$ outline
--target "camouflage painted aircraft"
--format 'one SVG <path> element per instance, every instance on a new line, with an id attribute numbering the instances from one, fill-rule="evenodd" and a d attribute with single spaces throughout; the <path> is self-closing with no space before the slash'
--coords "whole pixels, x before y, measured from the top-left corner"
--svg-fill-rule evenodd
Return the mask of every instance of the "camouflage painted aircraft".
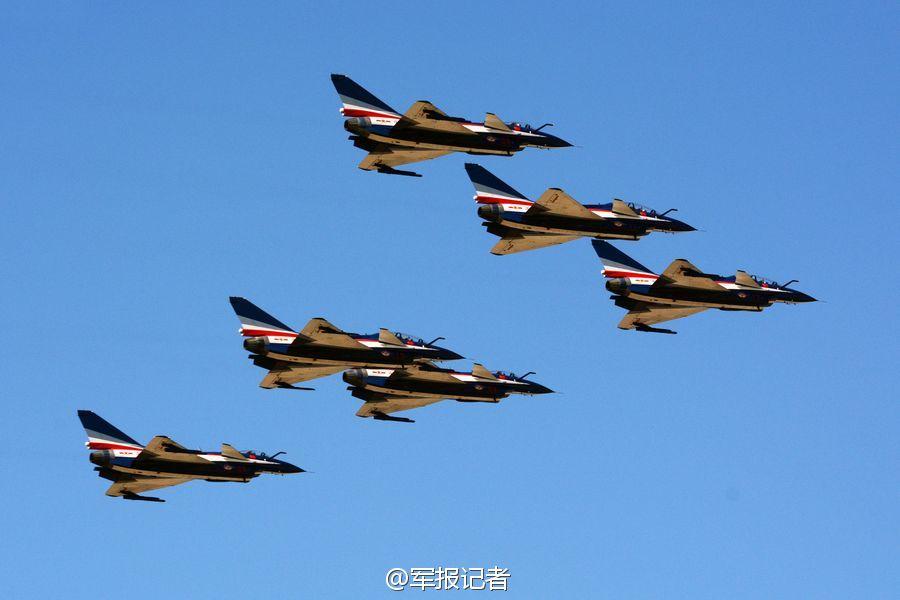
<path id="1" fill-rule="evenodd" d="M 358 166 L 362 169 L 397 175 L 421 176 L 411 171 L 396 170 L 397 166 L 432 159 L 455 152 L 464 152 L 475 155 L 493 155 L 510 156 L 528 146 L 546 149 L 572 146 L 567 142 L 541 130 L 552 124 L 548 123 L 537 128 L 516 122 L 505 123 L 492 113 L 487 113 L 484 123 L 469 122 L 465 119 L 449 116 L 427 101 L 417 101 L 403 116 L 345 75 L 332 74 L 331 79 L 342 101 L 341 114 L 347 118 L 344 125 L 356 147 L 369 153 Z"/>
<path id="2" fill-rule="evenodd" d="M 665 215 L 677 209 L 671 209 L 659 214 L 652 209 L 615 199 L 609 204 L 582 205 L 559 188 L 551 188 L 545 191 L 536 202 L 532 201 L 479 165 L 467 163 L 465 168 L 476 190 L 475 200 L 479 204 L 478 215 L 485 220 L 487 231 L 501 238 L 491 250 L 492 255 L 505 255 L 564 243 L 583 237 L 636 240 L 655 231 L 672 233 L 694 231 L 694 227 Z"/>
<path id="3" fill-rule="evenodd" d="M 276 458 L 282 451 L 270 457 L 262 453 L 238 451 L 228 444 L 222 444 L 220 453 L 187 449 L 165 436 L 156 436 L 145 447 L 92 411 L 79 410 L 78 415 L 88 437 L 87 447 L 92 450 L 89 458 L 99 476 L 113 482 L 106 492 L 107 496 L 132 500 L 164 502 L 161 498 L 138 495 L 141 493 L 197 480 L 216 482 L 247 482 L 263 473 L 280 474 L 303 473 L 303 469 Z"/>
<path id="4" fill-rule="evenodd" d="M 455 360 L 463 357 L 448 349 L 435 345 L 442 337 L 426 342 L 419 338 L 382 328 L 378 333 L 368 335 L 344 332 L 322 318 L 312 318 L 299 333 L 244 298 L 231 297 L 230 302 L 241 323 L 240 333 L 246 338 L 243 344 L 254 364 L 269 371 L 259 385 L 264 388 L 311 389 L 296 387 L 292 384 L 331 375 L 353 367 L 400 367 L 424 360 Z"/>
<path id="5" fill-rule="evenodd" d="M 348 384 L 353 396 L 365 402 L 356 414 L 360 417 L 370 417 L 378 420 L 415 422 L 407 418 L 390 416 L 394 413 L 426 406 L 448 398 L 461 402 L 479 402 L 496 403 L 512 394 L 523 394 L 527 395 L 553 393 L 549 388 L 526 379 L 530 373 L 520 376 L 503 372 L 491 372 L 477 362 L 469 373 L 440 368 L 429 362 L 400 369 L 353 369 L 345 372 L 343 378 Z"/>
<path id="6" fill-rule="evenodd" d="M 651 327 L 655 324 L 692 315 L 711 308 L 728 311 L 748 311 L 759 312 L 777 302 L 792 304 L 816 301 L 810 296 L 788 287 L 794 280 L 782 284 L 738 270 L 736 275 L 728 277 L 701 272 L 696 266 L 683 259 L 674 260 L 659 276 L 605 241 L 594 240 L 592 244 L 604 267 L 602 274 L 607 278 L 606 287 L 616 305 L 629 311 L 618 325 L 620 329 L 633 329 L 638 331 L 674 334 L 673 330 Z"/>

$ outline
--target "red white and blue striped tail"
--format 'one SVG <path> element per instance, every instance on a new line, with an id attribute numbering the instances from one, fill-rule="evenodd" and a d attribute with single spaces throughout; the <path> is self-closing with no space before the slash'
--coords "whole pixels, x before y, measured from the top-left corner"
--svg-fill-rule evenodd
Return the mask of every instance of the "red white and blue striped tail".
<path id="1" fill-rule="evenodd" d="M 332 74 L 331 79 L 342 102 L 341 114 L 346 117 L 374 117 L 399 119 L 401 115 L 385 103 L 366 90 L 347 76 L 338 74 Z"/>
<path id="2" fill-rule="evenodd" d="M 144 447 L 135 440 L 92 411 L 84 410 L 79 410 L 78 415 L 88 437 L 87 445 L 90 449 L 103 450 L 140 450 Z"/>
<path id="3" fill-rule="evenodd" d="M 658 276 L 652 271 L 624 253 L 608 242 L 601 240 L 593 239 L 592 244 L 594 249 L 601 261 L 604 267 L 602 274 L 608 278 L 655 278 Z"/>
<path id="4" fill-rule="evenodd" d="M 241 323 L 241 334 L 246 337 L 265 336 L 281 336 L 296 337 L 296 332 L 286 325 L 245 298 L 239 297 L 230 297 L 230 302 Z"/>
<path id="5" fill-rule="evenodd" d="M 481 204 L 494 204 L 531 206 L 532 202 L 522 194 L 480 165 L 472 163 L 466 163 L 465 168 L 468 175 L 476 190 L 475 200 Z"/>

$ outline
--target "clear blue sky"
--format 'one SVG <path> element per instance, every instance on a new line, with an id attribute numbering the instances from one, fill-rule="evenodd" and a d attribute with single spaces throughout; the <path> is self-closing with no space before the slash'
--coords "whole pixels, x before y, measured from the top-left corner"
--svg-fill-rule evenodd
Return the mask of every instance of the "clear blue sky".
<path id="1" fill-rule="evenodd" d="M 267 3 L 263 4 L 5 3 L 0 28 L 0 183 L 4 340 L 0 354 L 4 392 L 0 596 L 83 598 L 372 597 L 385 593 L 384 572 L 393 566 L 502 566 L 511 569 L 511 598 L 885 598 L 898 596 L 900 412 L 898 404 L 898 11 L 896 3 L 772 3 L 519 5 L 474 3 Z M 528 195 L 557 185 L 585 203 L 620 197 L 677 213 L 704 231 L 619 245 L 654 269 L 682 256 L 707 270 L 731 274 L 737 267 L 786 281 L 828 302 L 776 307 L 760 315 L 710 312 L 676 323 L 677 337 L 617 331 L 621 312 L 608 300 L 596 258 L 586 241 L 509 257 L 490 256 L 460 155 L 420 164 L 421 179 L 380 176 L 355 169 L 362 156 L 346 139 L 329 75 L 346 72 L 399 110 L 422 98 L 453 114 L 557 123 L 554 132 L 580 147 L 477 160 Z M 413 426 L 362 420 L 340 377 L 319 381 L 313 394 L 258 390 L 261 373 L 247 362 L 227 297 L 244 294 L 294 326 L 320 315 L 353 332 L 386 326 L 434 338 L 495 369 L 531 370 L 560 394 L 478 405 L 445 402 L 416 412 Z M 237 485 L 195 483 L 164 491 L 165 505 L 108 499 L 88 460 L 75 410 L 92 408 L 140 441 L 164 433 L 188 446 L 215 449 L 222 442 L 277 451 L 314 473 Z"/>

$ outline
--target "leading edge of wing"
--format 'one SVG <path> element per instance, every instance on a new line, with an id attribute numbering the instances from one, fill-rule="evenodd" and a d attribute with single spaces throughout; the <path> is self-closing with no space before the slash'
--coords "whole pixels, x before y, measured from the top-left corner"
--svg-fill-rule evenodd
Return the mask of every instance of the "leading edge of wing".
<path id="1" fill-rule="evenodd" d="M 407 396 L 397 396 L 382 394 L 380 400 L 366 400 L 357 412 L 356 415 L 360 417 L 371 417 L 376 418 L 380 415 L 388 415 L 394 413 L 422 407 L 442 401 L 445 398 L 435 397 Z"/>
<path id="2" fill-rule="evenodd" d="M 429 101 L 416 101 L 407 111 L 396 125 L 394 125 L 394 129 L 402 129 L 412 127 L 417 127 L 459 134 L 474 135 L 476 134 L 461 124 L 466 120 L 449 116 Z"/>
<path id="3" fill-rule="evenodd" d="M 619 329 L 634 329 L 690 316 L 709 309 L 706 307 L 667 305 L 639 302 L 635 302 L 630 308 L 629 312 L 625 315 L 618 325 Z"/>
<path id="4" fill-rule="evenodd" d="M 576 235 L 536 233 L 520 232 L 509 229 L 502 237 L 491 249 L 490 252 L 495 255 L 505 255 L 542 248 L 565 243 L 578 239 L 580 236 Z"/>
<path id="5" fill-rule="evenodd" d="M 416 149 L 400 146 L 390 146 L 386 144 L 379 144 L 359 163 L 358 167 L 364 170 L 389 171 L 394 167 L 433 159 L 453 153 L 456 150 Z"/>
<path id="6" fill-rule="evenodd" d="M 711 278 L 703 274 L 698 268 L 688 261 L 684 259 L 676 259 L 666 268 L 653 285 L 657 287 L 668 286 L 674 286 L 721 291 L 724 289 Z"/>
<path id="7" fill-rule="evenodd" d="M 559 188 L 548 188 L 526 212 L 534 214 L 555 215 L 566 217 L 574 217 L 583 219 L 596 220 L 601 219 L 597 215 Z"/>
<path id="8" fill-rule="evenodd" d="M 150 498 L 142 498 L 137 495 L 141 493 L 158 489 L 182 484 L 190 481 L 195 478 L 187 477 L 157 477 L 116 473 L 117 476 L 115 482 L 106 490 L 105 495 L 113 497 L 123 497 L 131 499 L 152 500 L 159 500 Z"/>
<path id="9" fill-rule="evenodd" d="M 289 388 L 294 384 L 332 375 L 347 369 L 347 365 L 329 365 L 325 366 L 315 365 L 302 365 L 270 370 L 260 383 L 259 386 L 266 389 L 281 388 Z"/>

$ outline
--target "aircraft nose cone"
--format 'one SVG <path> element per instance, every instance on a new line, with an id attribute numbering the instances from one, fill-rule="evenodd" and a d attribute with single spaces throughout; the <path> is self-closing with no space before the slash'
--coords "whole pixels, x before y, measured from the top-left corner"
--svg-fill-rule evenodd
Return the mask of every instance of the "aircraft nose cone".
<path id="1" fill-rule="evenodd" d="M 811 296 L 801 292 L 793 292 L 793 302 L 803 303 L 812 302 L 818 301 Z"/>
<path id="2" fill-rule="evenodd" d="M 696 228 L 684 222 L 672 218 L 671 222 L 673 226 L 674 231 L 681 232 L 685 232 L 696 231 Z"/>
<path id="3" fill-rule="evenodd" d="M 447 349 L 441 349 L 439 355 L 441 358 L 441 360 L 448 360 L 450 361 L 455 360 L 459 360 L 464 358 L 463 356 L 457 353 Z"/>
<path id="4" fill-rule="evenodd" d="M 551 147 L 557 148 L 570 147 L 574 145 L 558 137 L 549 134 L 545 134 L 547 139 L 547 145 Z"/>
<path id="5" fill-rule="evenodd" d="M 282 463 L 282 472 L 285 474 L 292 474 L 301 473 L 305 472 L 305 470 L 292 464 L 288 463 Z"/>
<path id="6" fill-rule="evenodd" d="M 554 390 L 540 384 L 531 383 L 530 393 L 537 394 L 544 394 L 555 393 Z"/>

